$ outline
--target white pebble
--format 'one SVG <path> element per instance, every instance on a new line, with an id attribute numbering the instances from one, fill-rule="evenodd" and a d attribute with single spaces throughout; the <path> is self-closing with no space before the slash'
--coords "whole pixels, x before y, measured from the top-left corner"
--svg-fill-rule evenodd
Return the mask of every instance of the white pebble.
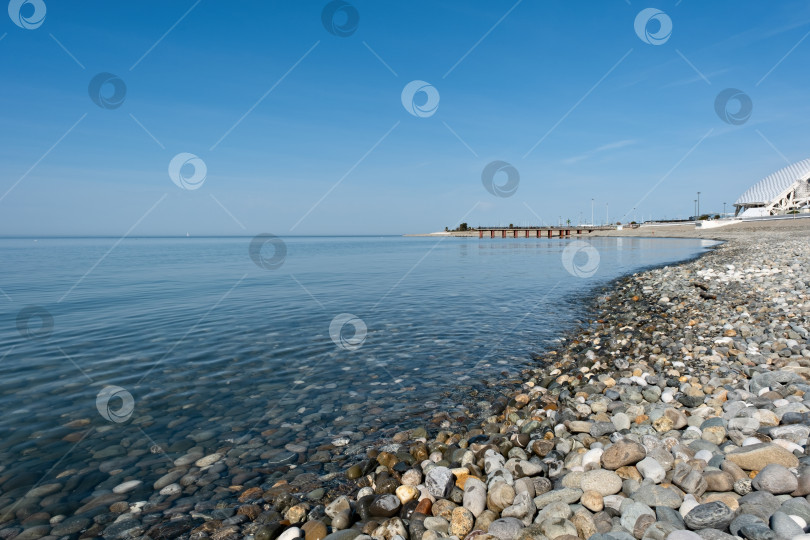
<path id="1" fill-rule="evenodd" d="M 600 460 L 603 453 L 602 449 L 597 448 L 588 450 L 582 457 L 582 464 L 583 470 L 589 470 L 600 467 Z"/>
<path id="2" fill-rule="evenodd" d="M 712 455 L 711 451 L 704 449 L 703 450 L 699 450 L 695 455 L 695 459 L 699 459 L 704 461 L 708 463 L 711 459 Z"/>
<path id="3" fill-rule="evenodd" d="M 774 439 L 772 442 L 775 444 L 780 446 L 791 452 L 797 451 L 803 452 L 803 447 L 793 442 L 782 439 Z"/>
<path id="4" fill-rule="evenodd" d="M 176 483 L 172 483 L 161 489 L 159 493 L 161 495 L 172 495 L 180 493 L 182 491 L 182 487 Z"/>
<path id="5" fill-rule="evenodd" d="M 301 529 L 297 527 L 291 527 L 286 530 L 280 535 L 277 538 L 277 540 L 291 540 L 299 538 L 303 536 Z"/>
<path id="6" fill-rule="evenodd" d="M 130 491 L 134 489 L 138 486 L 142 484 L 142 481 L 138 480 L 133 480 L 125 482 L 118 485 L 113 488 L 113 493 L 122 494 Z"/>
<path id="7" fill-rule="evenodd" d="M 679 509 L 680 514 L 684 517 L 694 508 L 699 505 L 699 504 L 695 498 L 692 494 L 686 494 L 684 498 L 683 502 Z"/>
<path id="8" fill-rule="evenodd" d="M 195 462 L 195 466 L 202 468 L 209 467 L 220 460 L 224 455 L 219 453 L 215 453 L 206 456 L 200 459 Z"/>

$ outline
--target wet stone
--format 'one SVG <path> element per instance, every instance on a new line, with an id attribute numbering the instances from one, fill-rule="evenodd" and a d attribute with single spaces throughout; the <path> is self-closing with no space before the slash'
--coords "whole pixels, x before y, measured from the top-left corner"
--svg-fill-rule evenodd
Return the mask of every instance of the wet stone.
<path id="1" fill-rule="evenodd" d="M 89 526 L 91 522 L 88 518 L 81 516 L 72 516 L 53 526 L 55 527 L 50 531 L 53 536 L 65 536 L 77 533 Z"/>
<path id="2" fill-rule="evenodd" d="M 397 514 L 401 505 L 399 499 L 394 495 L 387 494 L 378 496 L 369 507 L 369 511 L 370 515 L 380 517 L 391 517 Z"/>

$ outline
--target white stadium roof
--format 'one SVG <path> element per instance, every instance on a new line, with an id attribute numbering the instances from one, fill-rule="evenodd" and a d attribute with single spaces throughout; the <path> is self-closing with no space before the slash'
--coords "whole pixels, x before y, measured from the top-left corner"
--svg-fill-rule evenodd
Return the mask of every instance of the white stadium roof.
<path id="1" fill-rule="evenodd" d="M 751 187 L 740 196 L 734 204 L 735 206 L 750 205 L 766 205 L 778 197 L 798 181 L 810 178 L 810 159 L 806 159 L 784 168 L 766 177 Z"/>

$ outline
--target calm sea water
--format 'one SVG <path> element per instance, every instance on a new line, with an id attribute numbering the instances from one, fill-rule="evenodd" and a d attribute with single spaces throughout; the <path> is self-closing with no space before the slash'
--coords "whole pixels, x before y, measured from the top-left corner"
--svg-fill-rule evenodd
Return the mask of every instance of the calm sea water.
<path id="1" fill-rule="evenodd" d="M 502 372 L 517 373 L 582 315 L 582 300 L 601 284 L 637 269 L 687 259 L 706 249 L 710 243 L 685 239 L 589 239 L 593 249 L 571 257 L 570 240 L 363 237 L 317 238 L 285 238 L 286 257 L 278 270 L 261 269 L 249 257 L 250 238 L 115 239 L 1 239 L 0 311 L 0 509 L 12 509 L 18 520 L 39 511 L 67 515 L 126 480 L 143 480 L 143 486 L 112 499 L 135 501 L 211 496 L 237 479 L 241 485 L 257 484 L 306 471 L 323 475 L 338 471 L 372 439 L 418 425 L 439 410 L 474 419 L 477 411 L 468 398 Z M 203 455 L 219 452 L 228 456 L 178 495 L 158 496 L 151 485 L 187 453 Z M 51 486 L 41 495 L 20 500 L 34 486 Z"/>

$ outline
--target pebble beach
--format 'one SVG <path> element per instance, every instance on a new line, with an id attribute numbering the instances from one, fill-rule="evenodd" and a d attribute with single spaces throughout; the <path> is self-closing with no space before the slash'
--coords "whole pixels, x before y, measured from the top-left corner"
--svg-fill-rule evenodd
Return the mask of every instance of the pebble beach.
<path id="1" fill-rule="evenodd" d="M 44 511 L 54 483 L 39 486 L 0 510 L 0 539 L 98 538 L 308 540 L 406 540 L 467 539 L 722 540 L 736 537 L 752 540 L 809 539 L 810 454 L 806 454 L 810 425 L 810 307 L 809 226 L 800 221 L 740 225 L 709 231 L 669 231 L 672 235 L 721 239 L 726 242 L 697 260 L 629 275 L 594 293 L 589 305 L 590 321 L 561 338 L 560 347 L 537 355 L 536 365 L 515 377 L 491 382 L 492 396 L 476 404 L 475 421 L 452 410 L 437 410 L 424 426 L 397 433 L 357 452 L 349 437 L 338 437 L 315 449 L 322 459 L 342 463 L 341 471 L 323 476 L 304 471 L 291 479 L 258 482 L 262 471 L 244 471 L 227 487 L 211 491 L 206 499 L 189 495 L 256 449 L 250 440 L 236 440 L 209 454 L 191 446 L 151 487 L 132 479 L 95 494 L 73 516 Z M 122 495 L 136 488 L 145 492 L 142 502 L 126 502 Z"/>

